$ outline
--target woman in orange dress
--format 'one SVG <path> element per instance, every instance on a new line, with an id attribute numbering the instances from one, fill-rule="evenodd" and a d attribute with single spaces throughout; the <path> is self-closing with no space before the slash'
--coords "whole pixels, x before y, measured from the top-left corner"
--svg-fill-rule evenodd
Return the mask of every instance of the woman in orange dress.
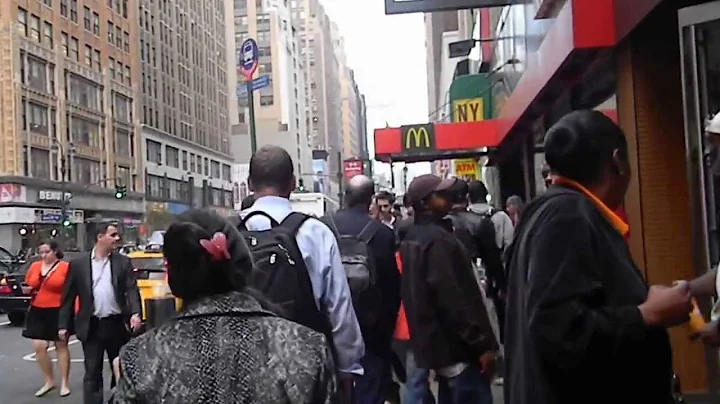
<path id="1" fill-rule="evenodd" d="M 26 276 L 26 284 L 32 288 L 34 293 L 24 329 L 23 336 L 32 340 L 36 355 L 36 359 L 45 377 L 45 384 L 35 393 L 35 397 L 41 397 L 56 388 L 51 360 L 48 351 L 51 342 L 54 345 L 60 369 L 61 382 L 60 389 L 60 397 L 67 397 L 70 393 L 68 383 L 70 364 L 70 359 L 67 341 L 58 341 L 58 317 L 65 281 L 68 274 L 69 263 L 61 260 L 63 254 L 54 240 L 40 245 L 39 250 L 41 260 L 34 262 L 30 267 Z"/>

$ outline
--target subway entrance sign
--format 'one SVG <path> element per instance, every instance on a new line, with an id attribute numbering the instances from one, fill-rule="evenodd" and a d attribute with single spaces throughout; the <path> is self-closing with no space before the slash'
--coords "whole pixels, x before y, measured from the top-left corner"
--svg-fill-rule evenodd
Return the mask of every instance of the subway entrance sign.
<path id="1" fill-rule="evenodd" d="M 383 128 L 374 130 L 375 156 L 376 161 L 393 162 L 402 161 L 409 162 L 428 161 L 467 157 L 475 157 L 480 153 L 485 152 L 485 148 L 495 147 L 500 143 L 499 130 L 499 122 L 495 120 L 474 121 L 450 123 L 426 123 L 390 128 Z"/>

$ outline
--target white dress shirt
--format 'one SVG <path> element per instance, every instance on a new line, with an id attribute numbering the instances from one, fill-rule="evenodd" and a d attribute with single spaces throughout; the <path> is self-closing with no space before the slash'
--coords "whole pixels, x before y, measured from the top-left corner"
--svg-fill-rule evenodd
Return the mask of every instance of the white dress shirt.
<path id="1" fill-rule="evenodd" d="M 338 358 L 337 368 L 341 373 L 364 374 L 360 361 L 366 352 L 361 332 L 352 303 L 351 294 L 335 237 L 331 230 L 320 221 L 312 218 L 303 223 L 298 231 L 296 239 L 306 265 L 318 307 L 325 306 L 331 327 Z M 241 218 L 254 211 L 262 211 L 280 223 L 292 212 L 292 207 L 288 199 L 266 195 L 256 200 L 253 206 L 241 212 Z M 246 227 L 252 231 L 267 231 L 271 225 L 268 218 L 256 215 L 248 220 Z"/>
<path id="2" fill-rule="evenodd" d="M 94 248 L 91 253 L 92 289 L 94 300 L 94 317 L 103 318 L 113 315 L 121 314 L 121 310 L 117 302 L 114 289 L 112 283 L 111 265 L 109 256 L 101 257 L 96 255 L 96 251 Z"/>

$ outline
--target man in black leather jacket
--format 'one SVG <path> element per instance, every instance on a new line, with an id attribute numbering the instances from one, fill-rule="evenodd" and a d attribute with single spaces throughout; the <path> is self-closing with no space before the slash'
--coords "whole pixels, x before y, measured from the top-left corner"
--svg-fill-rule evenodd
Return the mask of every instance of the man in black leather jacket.
<path id="1" fill-rule="evenodd" d="M 502 262 L 501 253 L 495 240 L 495 227 L 489 216 L 468 211 L 468 183 L 458 179 L 453 187 L 447 191 L 449 198 L 453 205 L 449 218 L 453 224 L 455 234 L 465 247 L 468 253 L 468 258 L 473 262 L 477 259 L 481 260 L 486 271 L 489 288 L 488 295 L 496 301 L 504 295 L 506 287 L 506 278 Z"/>

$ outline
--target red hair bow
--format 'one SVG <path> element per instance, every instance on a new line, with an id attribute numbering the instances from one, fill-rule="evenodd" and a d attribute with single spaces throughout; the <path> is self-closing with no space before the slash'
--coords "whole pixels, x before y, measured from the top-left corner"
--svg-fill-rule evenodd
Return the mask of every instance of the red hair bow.
<path id="1" fill-rule="evenodd" d="M 221 232 L 216 232 L 213 236 L 211 240 L 205 239 L 200 239 L 200 244 L 211 256 L 214 261 L 220 261 L 224 259 L 229 260 L 231 257 L 228 248 L 228 242 L 225 234 Z"/>

